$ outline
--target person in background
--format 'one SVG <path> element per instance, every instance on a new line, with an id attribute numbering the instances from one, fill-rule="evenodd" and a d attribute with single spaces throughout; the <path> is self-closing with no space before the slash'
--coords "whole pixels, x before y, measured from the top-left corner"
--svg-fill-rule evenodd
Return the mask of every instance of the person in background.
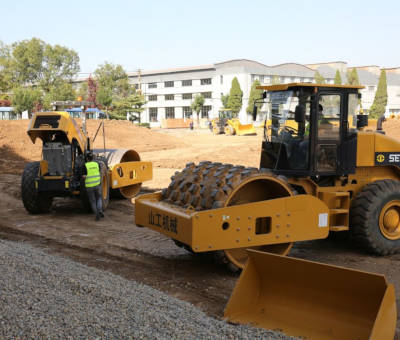
<path id="1" fill-rule="evenodd" d="M 93 160 L 93 152 L 88 152 L 86 157 L 85 170 L 85 174 L 82 176 L 85 180 L 85 186 L 87 194 L 90 204 L 92 210 L 95 215 L 95 220 L 98 221 L 100 217 L 104 217 L 102 203 L 102 196 L 101 175 L 99 163 Z"/>

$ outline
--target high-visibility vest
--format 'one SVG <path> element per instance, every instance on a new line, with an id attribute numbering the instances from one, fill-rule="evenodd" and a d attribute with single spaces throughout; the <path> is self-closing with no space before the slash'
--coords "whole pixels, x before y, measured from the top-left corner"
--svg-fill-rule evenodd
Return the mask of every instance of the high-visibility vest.
<path id="1" fill-rule="evenodd" d="M 85 181 L 85 185 L 87 188 L 94 187 L 100 185 L 101 180 L 99 164 L 96 162 L 93 161 L 85 163 L 85 164 L 87 171 L 87 175 Z"/>

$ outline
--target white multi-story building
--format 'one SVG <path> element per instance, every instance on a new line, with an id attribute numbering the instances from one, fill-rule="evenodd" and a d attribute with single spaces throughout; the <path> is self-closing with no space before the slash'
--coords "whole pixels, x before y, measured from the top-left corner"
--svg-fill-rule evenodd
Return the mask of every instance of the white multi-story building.
<path id="1" fill-rule="evenodd" d="M 246 113 L 252 83 L 257 79 L 263 84 L 267 85 L 273 82 L 310 82 L 314 80 L 315 70 L 299 64 L 284 64 L 270 67 L 254 61 L 240 59 L 209 65 L 154 71 L 129 73 L 130 82 L 141 88 L 147 102 L 145 111 L 142 115 L 142 122 L 149 122 L 153 126 L 160 125 L 161 120 L 167 118 L 183 118 L 192 116 L 191 104 L 196 95 L 202 94 L 205 99 L 200 118 L 212 118 L 218 115 L 218 110 L 222 107 L 221 96 L 229 93 L 233 78 L 237 78 L 243 93 L 243 105 L 238 117 L 243 123 L 251 121 L 251 117 Z M 327 78 L 328 82 L 333 82 L 333 78 Z"/>
<path id="2" fill-rule="evenodd" d="M 268 66 L 252 60 L 238 59 L 207 65 L 179 68 L 151 71 L 132 72 L 128 74 L 131 83 L 141 90 L 146 97 L 147 103 L 141 117 L 141 122 L 148 122 L 153 126 L 160 126 L 162 120 L 166 118 L 183 118 L 192 116 L 191 105 L 196 95 L 201 94 L 206 99 L 201 113 L 202 118 L 212 118 L 218 115 L 218 110 L 222 107 L 221 96 L 229 93 L 233 78 L 237 77 L 243 93 L 243 106 L 238 116 L 242 123 L 251 122 L 251 117 L 246 112 L 252 83 L 258 79 L 262 85 L 268 85 L 273 83 L 314 82 L 315 72 L 317 71 L 325 78 L 326 83 L 333 84 L 336 72 L 338 69 L 345 84 L 347 71 L 351 69 L 344 61 L 303 65 L 295 63 L 288 63 L 272 66 Z M 362 107 L 366 113 L 372 105 L 380 76 L 381 68 L 377 66 L 366 66 L 364 67 L 356 67 L 360 82 L 366 88 L 362 90 Z M 400 68 L 386 69 L 387 78 L 388 100 L 386 114 L 400 114 Z M 84 80 L 76 80 L 76 84 Z"/>

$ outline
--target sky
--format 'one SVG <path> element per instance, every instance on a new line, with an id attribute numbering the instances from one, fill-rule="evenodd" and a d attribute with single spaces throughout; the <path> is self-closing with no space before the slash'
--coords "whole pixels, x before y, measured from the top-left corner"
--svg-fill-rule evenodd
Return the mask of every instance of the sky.
<path id="1" fill-rule="evenodd" d="M 1 8 L 0 40 L 7 44 L 35 37 L 53 45 L 58 44 L 74 49 L 79 55 L 82 74 L 90 73 L 105 61 L 122 65 L 126 71 L 149 70 L 209 64 L 234 59 L 250 59 L 268 65 L 292 62 L 304 64 L 334 61 L 346 61 L 351 66 L 378 65 L 382 67 L 400 67 L 400 0 L 365 1 L 357 0 L 316 1 L 312 0 L 283 1 L 271 0 L 217 0 L 209 1 L 149 0 L 145 1 L 99 0 L 30 1 L 26 0 L 6 1 L 2 0 Z"/>

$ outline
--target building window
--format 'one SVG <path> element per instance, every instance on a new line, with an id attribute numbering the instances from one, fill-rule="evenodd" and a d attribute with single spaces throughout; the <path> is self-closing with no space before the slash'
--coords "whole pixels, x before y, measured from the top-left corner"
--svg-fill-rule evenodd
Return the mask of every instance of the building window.
<path id="1" fill-rule="evenodd" d="M 368 90 L 370 91 L 374 91 L 375 90 L 375 86 L 368 86 Z"/>
<path id="2" fill-rule="evenodd" d="M 165 100 L 174 100 L 174 95 L 172 94 L 169 94 L 165 95 Z"/>
<path id="3" fill-rule="evenodd" d="M 149 83 L 148 86 L 149 89 L 156 88 L 157 88 L 157 83 Z"/>
<path id="4" fill-rule="evenodd" d="M 183 93 L 182 95 L 182 99 L 192 99 L 192 93 Z"/>
<path id="5" fill-rule="evenodd" d="M 259 78 L 260 83 L 263 83 L 264 81 L 264 76 L 262 75 L 260 75 Z"/>
<path id="6" fill-rule="evenodd" d="M 186 118 L 190 118 L 192 115 L 192 110 L 190 106 L 185 106 L 187 107 L 183 107 L 183 111 L 185 119 Z"/>
<path id="7" fill-rule="evenodd" d="M 269 76 L 264 76 L 264 81 L 262 82 L 269 84 L 271 81 L 271 77 Z"/>
<path id="8" fill-rule="evenodd" d="M 164 81 L 164 86 L 167 87 L 174 87 L 174 81 L 166 81 L 165 83 Z"/>
<path id="9" fill-rule="evenodd" d="M 223 75 L 220 75 L 220 84 L 223 84 Z"/>
<path id="10" fill-rule="evenodd" d="M 148 98 L 149 101 L 157 101 L 157 95 L 149 95 Z"/>
<path id="11" fill-rule="evenodd" d="M 158 108 L 149 108 L 150 122 L 156 122 L 159 120 L 157 119 L 158 113 Z"/>
<path id="12" fill-rule="evenodd" d="M 201 95 L 206 99 L 210 99 L 212 96 L 212 92 L 202 92 Z"/>
<path id="13" fill-rule="evenodd" d="M 182 82 L 182 86 L 192 86 L 192 80 L 183 80 Z"/>
<path id="14" fill-rule="evenodd" d="M 211 83 L 211 78 L 204 78 L 206 79 L 201 79 L 200 81 L 201 85 L 210 85 Z"/>
<path id="15" fill-rule="evenodd" d="M 203 106 L 201 110 L 201 118 L 208 118 L 209 111 L 211 111 L 212 107 L 210 106 Z"/>
<path id="16" fill-rule="evenodd" d="M 165 114 L 167 119 L 171 119 L 175 118 L 175 108 L 173 107 L 166 107 L 165 110 Z"/>

